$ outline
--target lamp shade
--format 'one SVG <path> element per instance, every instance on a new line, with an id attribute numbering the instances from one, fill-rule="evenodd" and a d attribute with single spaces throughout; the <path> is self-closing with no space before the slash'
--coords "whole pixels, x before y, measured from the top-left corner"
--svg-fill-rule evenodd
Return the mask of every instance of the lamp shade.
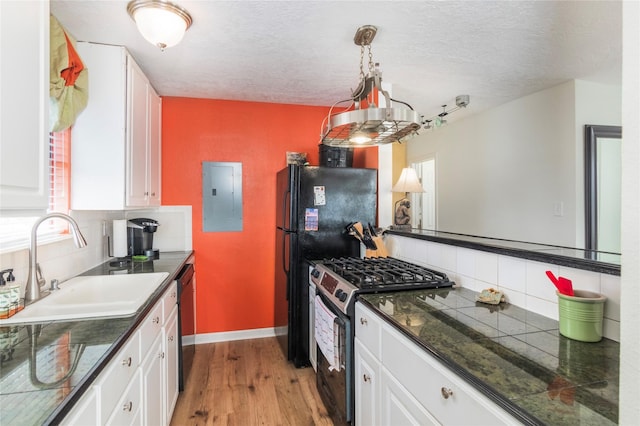
<path id="1" fill-rule="evenodd" d="M 186 10 L 170 2 L 161 0 L 135 0 L 130 2 L 127 8 L 129 14 L 136 23 L 137 28 L 144 38 L 152 44 L 157 46 L 163 50 L 168 47 L 176 46 L 182 39 L 186 30 L 188 29 L 192 22 L 192 18 Z"/>
<path id="2" fill-rule="evenodd" d="M 401 192 L 405 193 L 414 192 L 425 192 L 419 180 L 415 170 L 412 168 L 403 168 L 401 175 L 396 184 L 392 187 L 392 192 Z"/>

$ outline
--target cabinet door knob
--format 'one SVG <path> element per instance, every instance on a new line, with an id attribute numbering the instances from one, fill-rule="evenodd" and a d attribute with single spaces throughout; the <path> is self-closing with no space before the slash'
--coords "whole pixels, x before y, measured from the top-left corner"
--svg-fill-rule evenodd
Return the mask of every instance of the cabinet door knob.
<path id="1" fill-rule="evenodd" d="M 363 325 L 367 325 L 367 321 L 366 319 L 361 317 L 360 319 L 360 323 Z"/>
<path id="2" fill-rule="evenodd" d="M 154 317 L 156 318 L 153 318 L 152 322 L 155 324 L 159 324 L 160 320 L 159 317 Z"/>
<path id="3" fill-rule="evenodd" d="M 369 377 L 367 374 L 363 374 L 363 378 L 364 382 L 368 382 L 371 381 L 370 375 Z"/>
<path id="4" fill-rule="evenodd" d="M 122 361 L 122 365 L 125 366 L 130 367 L 132 363 L 132 359 L 133 358 L 129 357 L 128 358 Z"/>
<path id="5" fill-rule="evenodd" d="M 173 334 L 172 336 L 171 334 L 168 338 L 169 341 L 172 342 L 173 342 L 174 338 Z"/>
<path id="6" fill-rule="evenodd" d="M 123 407 L 123 411 L 127 411 L 131 412 L 132 410 L 133 405 L 132 401 L 128 401 L 130 402 L 124 404 Z"/>
<path id="7" fill-rule="evenodd" d="M 453 396 L 453 392 L 450 388 L 442 387 L 441 390 L 442 397 L 445 399 L 447 399 L 452 396 Z"/>

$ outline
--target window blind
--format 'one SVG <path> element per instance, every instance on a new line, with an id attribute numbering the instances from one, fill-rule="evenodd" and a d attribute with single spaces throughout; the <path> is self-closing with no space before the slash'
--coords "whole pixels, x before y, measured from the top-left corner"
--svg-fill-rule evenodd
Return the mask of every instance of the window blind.
<path id="1" fill-rule="evenodd" d="M 49 142 L 49 199 L 48 212 L 57 212 L 68 213 L 70 196 L 70 149 L 71 129 L 65 131 L 50 133 Z M 9 251 L 28 247 L 32 227 L 38 217 L 7 217 L 3 214 L 0 218 L 0 251 Z M 42 223 L 38 229 L 38 242 L 44 242 L 54 240 L 69 232 L 67 223 L 60 220 L 50 220 Z"/>

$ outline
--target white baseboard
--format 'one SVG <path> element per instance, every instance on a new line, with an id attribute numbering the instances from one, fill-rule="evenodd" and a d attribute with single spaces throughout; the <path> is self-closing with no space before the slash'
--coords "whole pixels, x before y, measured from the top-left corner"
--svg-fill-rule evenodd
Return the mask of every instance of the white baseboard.
<path id="1" fill-rule="evenodd" d="M 189 335 L 187 336 L 182 336 L 182 345 L 185 346 L 194 345 L 195 343 L 195 335 Z"/>
<path id="2" fill-rule="evenodd" d="M 286 333 L 287 327 L 268 328 L 223 332 L 199 334 L 187 336 L 183 336 L 183 345 L 204 344 L 230 341 L 243 340 L 272 337 Z"/>

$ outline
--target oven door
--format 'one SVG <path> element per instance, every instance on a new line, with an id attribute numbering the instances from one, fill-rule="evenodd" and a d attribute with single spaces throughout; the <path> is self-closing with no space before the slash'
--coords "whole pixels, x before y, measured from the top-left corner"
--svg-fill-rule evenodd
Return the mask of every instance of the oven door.
<path id="1" fill-rule="evenodd" d="M 353 353 L 351 335 L 351 320 L 341 312 L 319 292 L 319 302 L 322 306 L 316 307 L 315 324 L 316 333 L 323 330 L 320 324 L 323 320 L 323 316 L 319 314 L 318 309 L 326 309 L 335 317 L 333 321 L 336 328 L 336 340 L 334 348 L 334 356 L 337 352 L 338 357 L 325 354 L 328 350 L 323 350 L 322 343 L 317 343 L 317 388 L 328 412 L 335 424 L 348 424 L 352 422 L 353 417 L 353 387 L 351 383 L 352 379 Z M 322 337 L 316 336 L 317 340 Z"/>

